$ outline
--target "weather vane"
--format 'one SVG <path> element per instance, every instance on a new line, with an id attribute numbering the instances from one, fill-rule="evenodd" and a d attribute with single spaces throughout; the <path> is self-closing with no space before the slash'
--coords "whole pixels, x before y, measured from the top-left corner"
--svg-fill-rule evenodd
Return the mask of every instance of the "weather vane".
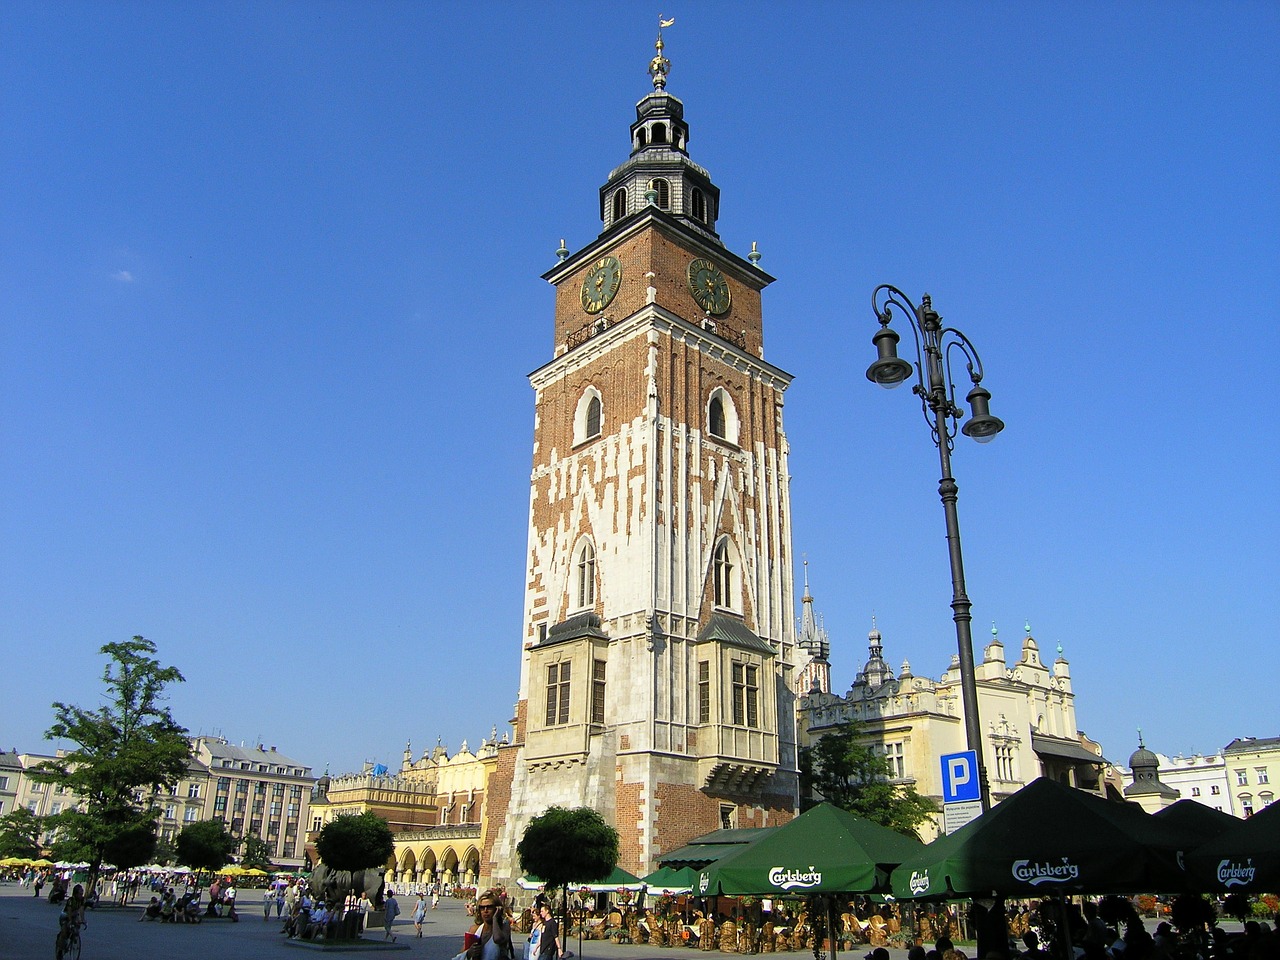
<path id="1" fill-rule="evenodd" d="M 662 30 L 675 24 L 675 18 L 665 18 L 660 13 L 658 35 L 655 45 L 656 53 L 649 66 L 649 72 L 653 80 L 655 90 L 665 90 L 666 78 L 670 69 L 670 61 L 663 56 L 664 42 L 662 38 Z"/>

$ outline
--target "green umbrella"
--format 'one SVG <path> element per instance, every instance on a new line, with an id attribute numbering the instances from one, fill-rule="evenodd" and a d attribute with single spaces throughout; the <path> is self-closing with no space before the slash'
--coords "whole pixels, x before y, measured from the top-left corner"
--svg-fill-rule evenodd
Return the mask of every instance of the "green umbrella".
<path id="1" fill-rule="evenodd" d="M 689 867 L 675 868 L 664 866 L 643 878 L 648 893 L 660 895 L 665 894 L 690 893 L 696 885 L 698 880 L 698 872 Z"/>
<path id="2" fill-rule="evenodd" d="M 1188 858 L 1188 866 L 1192 881 L 1199 890 L 1251 893 L 1280 889 L 1280 803 L 1273 803 L 1266 808 L 1198 847 Z"/>
<path id="3" fill-rule="evenodd" d="M 825 802 L 809 810 L 767 836 L 711 864 L 701 871 L 693 891 L 700 896 L 721 895 L 798 895 L 868 892 L 884 888 L 890 868 L 923 849 L 920 843 Z"/>
<path id="4" fill-rule="evenodd" d="M 892 872 L 892 893 L 900 898 L 933 898 L 1000 895 L 1042 897 L 1062 892 L 1099 894 L 1184 890 L 1185 875 L 1178 865 L 1179 856 L 1188 846 L 1184 834 L 1158 821 L 1134 805 L 1111 800 L 1040 777 L 951 835 L 939 838 Z"/>
<path id="5" fill-rule="evenodd" d="M 1237 818 L 1191 799 L 1182 799 L 1152 814 L 1156 820 L 1168 826 L 1181 831 L 1186 835 L 1189 848 L 1197 847 L 1211 839 L 1218 837 L 1227 830 L 1238 826 L 1241 821 Z"/>

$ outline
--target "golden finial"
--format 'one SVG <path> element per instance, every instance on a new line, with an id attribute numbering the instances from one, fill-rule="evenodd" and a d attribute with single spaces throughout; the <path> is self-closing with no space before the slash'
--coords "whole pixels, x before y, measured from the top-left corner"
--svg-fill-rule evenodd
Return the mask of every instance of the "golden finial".
<path id="1" fill-rule="evenodd" d="M 665 90 L 666 79 L 670 69 L 670 61 L 662 55 L 665 46 L 662 36 L 662 30 L 675 24 L 675 18 L 664 19 L 660 13 L 658 33 L 655 45 L 656 54 L 648 66 L 655 90 Z"/>

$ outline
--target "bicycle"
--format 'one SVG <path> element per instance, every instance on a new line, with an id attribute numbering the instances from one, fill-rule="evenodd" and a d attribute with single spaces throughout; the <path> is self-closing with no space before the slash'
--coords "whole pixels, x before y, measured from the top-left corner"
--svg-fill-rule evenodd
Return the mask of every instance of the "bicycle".
<path id="1" fill-rule="evenodd" d="M 55 960 L 79 960 L 82 947 L 82 941 L 80 930 L 88 924 L 83 921 L 67 928 L 65 939 L 60 936 L 55 945 Z"/>

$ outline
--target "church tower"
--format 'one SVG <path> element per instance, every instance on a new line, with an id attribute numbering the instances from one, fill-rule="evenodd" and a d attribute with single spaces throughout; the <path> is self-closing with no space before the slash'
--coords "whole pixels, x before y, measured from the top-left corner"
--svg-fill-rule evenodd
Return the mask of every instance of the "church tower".
<path id="1" fill-rule="evenodd" d="M 513 744 L 502 753 L 489 793 L 484 864 L 495 881 L 520 875 L 515 847 L 530 819 L 553 805 L 594 807 L 619 829 L 622 867 L 639 874 L 653 870 L 655 859 L 716 828 L 775 825 L 792 817 L 796 806 L 793 591 L 787 449 L 781 403 L 791 376 L 764 360 L 761 292 L 773 279 L 759 268 L 755 246 L 745 258 L 727 250 L 716 231 L 721 195 L 707 171 L 690 159 L 683 103 L 665 90 L 669 66 L 660 32 L 650 70 L 654 89 L 637 103 L 628 159 L 610 173 L 598 196 L 603 232 L 572 255 L 561 243 L 557 264 L 543 276 L 556 288 L 551 359 L 531 374 L 535 407 L 521 675 Z"/>

